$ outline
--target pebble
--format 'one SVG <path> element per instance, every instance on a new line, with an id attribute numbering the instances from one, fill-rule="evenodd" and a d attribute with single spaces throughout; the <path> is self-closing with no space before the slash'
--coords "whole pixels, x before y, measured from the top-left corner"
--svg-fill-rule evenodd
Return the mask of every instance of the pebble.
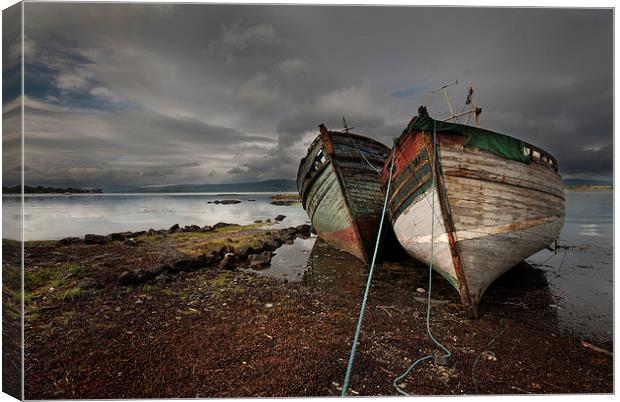
<path id="1" fill-rule="evenodd" d="M 426 290 L 423 288 L 418 288 L 415 290 L 419 293 L 426 293 Z"/>
<path id="2" fill-rule="evenodd" d="M 271 303 L 266 303 L 264 306 L 267 308 L 272 308 L 273 306 L 273 304 Z"/>
<path id="3" fill-rule="evenodd" d="M 116 307 L 114 310 L 117 312 L 121 311 L 121 308 L 120 307 Z"/>

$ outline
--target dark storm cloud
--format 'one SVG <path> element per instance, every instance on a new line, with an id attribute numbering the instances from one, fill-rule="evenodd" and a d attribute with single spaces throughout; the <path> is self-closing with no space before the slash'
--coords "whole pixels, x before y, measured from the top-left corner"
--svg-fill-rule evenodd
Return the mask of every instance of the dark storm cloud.
<path id="1" fill-rule="evenodd" d="M 448 111 L 443 97 L 430 95 L 430 90 L 458 78 L 462 84 L 450 90 L 453 104 L 460 109 L 467 81 L 474 83 L 476 100 L 483 108 L 483 125 L 544 147 L 558 158 L 563 174 L 575 177 L 610 177 L 612 162 L 612 14 L 610 10 L 400 8 L 392 7 L 347 7 L 26 3 L 27 160 L 30 184 L 104 186 L 111 183 L 151 185 L 184 182 L 209 182 L 294 177 L 299 159 L 303 156 L 320 123 L 339 129 L 343 115 L 351 126 L 388 144 L 400 133 L 420 104 L 427 104 L 432 115 L 442 118 Z"/>

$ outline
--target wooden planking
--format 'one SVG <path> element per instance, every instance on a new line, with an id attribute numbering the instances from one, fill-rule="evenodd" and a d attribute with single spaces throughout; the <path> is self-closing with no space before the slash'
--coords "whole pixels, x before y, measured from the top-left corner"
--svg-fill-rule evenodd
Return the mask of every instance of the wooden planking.
<path id="1" fill-rule="evenodd" d="M 329 243 L 366 261 L 369 247 L 375 240 L 382 209 L 382 198 L 380 176 L 362 157 L 360 150 L 370 162 L 380 168 L 389 152 L 388 148 L 378 142 L 358 135 L 329 131 L 321 125 L 321 133 L 310 147 L 307 157 L 301 161 L 298 176 L 298 186 L 301 190 L 303 204 L 318 234 Z M 317 156 L 322 149 L 326 160 L 317 170 L 314 166 Z"/>
<path id="2" fill-rule="evenodd" d="M 439 159 L 450 212 L 454 225 L 457 250 L 463 267 L 465 281 L 475 309 L 488 285 L 504 272 L 530 255 L 549 245 L 559 234 L 564 220 L 564 189 L 559 175 L 551 169 L 535 163 L 527 164 L 504 159 L 489 152 L 463 146 L 461 141 L 450 141 L 450 134 L 437 134 L 440 139 Z M 391 214 L 395 232 L 403 247 L 415 258 L 428 264 L 430 260 L 430 227 L 432 211 L 429 200 L 430 190 L 421 197 L 405 205 L 402 214 Z M 415 149 L 418 153 L 408 152 L 399 148 L 396 153 L 399 175 L 394 176 L 395 182 L 400 183 L 404 191 L 402 195 L 390 198 L 390 208 L 395 208 L 395 199 L 402 201 L 403 196 L 413 198 L 410 194 L 415 183 L 410 174 L 403 174 L 414 169 L 414 161 L 420 151 L 419 139 L 423 137 L 423 133 L 402 135 L 399 144 L 410 151 Z M 459 286 L 455 273 L 448 238 L 439 207 L 440 200 L 436 199 L 435 211 L 436 221 L 434 267 L 459 290 Z M 384 167 L 383 177 L 385 183 L 387 176 Z"/>
<path id="3" fill-rule="evenodd" d="M 546 167 L 536 163 L 527 164 L 504 159 L 494 154 L 476 149 L 457 145 L 441 145 L 439 149 L 442 168 L 445 174 L 451 175 L 462 174 L 473 174 L 484 180 L 500 182 L 551 193 L 559 197 L 564 197 L 564 187 L 557 173 Z"/>
<path id="4" fill-rule="evenodd" d="M 344 197 L 340 190 L 336 175 L 332 165 L 329 165 L 322 173 L 309 190 L 307 210 L 309 216 L 318 233 L 319 232 L 331 232 L 343 230 L 351 226 L 352 222 L 348 214 Z"/>
<path id="5" fill-rule="evenodd" d="M 415 200 L 403 213 L 398 216 L 393 224 L 394 231 L 403 248 L 414 258 L 427 264 L 431 261 L 431 236 L 433 232 L 435 240 L 447 236 L 437 192 L 429 187 L 426 192 Z M 433 260 L 434 268 L 451 283 L 458 288 L 449 243 L 435 241 L 433 253 Z M 434 229 L 433 226 L 433 214 L 432 201 L 434 191 Z"/>
<path id="6" fill-rule="evenodd" d="M 522 260 L 552 243 L 559 235 L 564 219 L 564 196 L 561 178 L 553 171 L 537 164 L 524 164 L 514 161 L 509 161 L 493 156 L 501 161 L 490 161 L 488 153 L 478 150 L 463 152 L 460 160 L 454 146 L 446 147 L 441 146 L 442 170 L 455 225 L 457 242 L 470 294 L 475 303 L 479 302 L 484 292 L 495 279 Z M 474 174 L 463 178 L 457 175 L 463 171 L 479 173 L 485 179 L 476 179 Z M 492 171 L 490 163 L 496 163 Z"/>
<path id="7" fill-rule="evenodd" d="M 495 279 L 527 257 L 537 252 L 542 248 L 551 244 L 561 230 L 563 221 L 559 220 L 521 230 L 461 241 L 458 242 L 461 258 L 464 266 L 470 293 L 474 301 L 478 303 L 486 290 Z"/>

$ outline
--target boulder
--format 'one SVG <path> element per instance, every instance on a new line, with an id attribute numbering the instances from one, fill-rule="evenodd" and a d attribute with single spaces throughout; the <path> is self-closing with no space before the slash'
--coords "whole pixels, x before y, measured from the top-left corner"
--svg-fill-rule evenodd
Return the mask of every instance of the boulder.
<path id="1" fill-rule="evenodd" d="M 174 233 L 180 231 L 180 226 L 177 224 L 175 224 L 168 229 L 167 233 L 172 234 L 170 233 Z"/>
<path id="2" fill-rule="evenodd" d="M 212 226 L 206 225 L 204 226 L 199 230 L 202 232 L 208 232 L 213 230 L 214 228 Z"/>
<path id="3" fill-rule="evenodd" d="M 201 229 L 199 226 L 195 225 L 188 225 L 189 226 L 185 226 L 183 229 L 184 232 L 197 232 L 201 230 Z"/>
<path id="4" fill-rule="evenodd" d="M 234 264 L 235 254 L 231 253 L 227 253 L 223 256 L 225 257 L 220 261 L 219 266 L 220 269 L 232 269 L 234 268 Z"/>
<path id="5" fill-rule="evenodd" d="M 138 276 L 133 272 L 129 271 L 125 271 L 119 275 L 117 279 L 117 282 L 122 285 L 129 285 L 138 283 Z"/>
<path id="6" fill-rule="evenodd" d="M 68 245 L 81 243 L 81 239 L 78 237 L 68 237 L 57 241 L 56 244 L 59 245 L 63 246 Z"/>
<path id="7" fill-rule="evenodd" d="M 270 251 L 265 251 L 259 254 L 251 254 L 247 257 L 250 262 L 250 268 L 254 269 L 258 269 L 263 268 L 269 266 L 273 255 Z"/>
<path id="8" fill-rule="evenodd" d="M 103 244 L 107 243 L 108 240 L 105 236 L 92 234 L 86 234 L 84 237 L 84 243 L 87 244 Z"/>
<path id="9" fill-rule="evenodd" d="M 308 225 L 304 224 L 304 225 L 295 226 L 295 230 L 297 230 L 297 233 L 304 236 L 310 236 L 310 229 L 311 229 L 310 225 Z"/>
<path id="10" fill-rule="evenodd" d="M 151 229 L 148 230 L 145 235 L 151 237 L 151 236 L 155 236 L 159 234 L 159 232 L 151 228 Z"/>
<path id="11" fill-rule="evenodd" d="M 276 222 L 277 221 L 281 221 L 285 219 L 287 217 L 284 215 L 279 215 L 275 217 Z"/>
<path id="12" fill-rule="evenodd" d="M 123 241 L 123 245 L 128 246 L 136 246 L 142 243 L 142 242 L 131 237 Z"/>
<path id="13" fill-rule="evenodd" d="M 247 258 L 249 255 L 254 253 L 255 251 L 253 247 L 249 246 L 245 247 L 243 247 L 239 249 L 236 251 L 236 255 L 241 258 Z"/>
<path id="14" fill-rule="evenodd" d="M 242 202 L 240 200 L 226 199 L 224 200 L 216 200 L 211 203 L 215 204 L 228 205 L 233 204 L 237 204 Z"/>
<path id="15" fill-rule="evenodd" d="M 238 226 L 240 225 L 229 223 L 220 222 L 214 225 L 213 224 L 213 229 L 217 229 L 227 227 Z"/>

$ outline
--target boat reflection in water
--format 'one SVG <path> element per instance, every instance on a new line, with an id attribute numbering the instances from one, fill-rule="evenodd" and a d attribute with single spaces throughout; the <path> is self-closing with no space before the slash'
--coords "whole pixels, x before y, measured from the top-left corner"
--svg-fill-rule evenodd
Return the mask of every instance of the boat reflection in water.
<path id="1" fill-rule="evenodd" d="M 319 238 L 318 237 L 309 255 L 307 264 L 307 268 L 303 276 L 303 281 L 305 285 L 325 291 L 330 293 L 354 297 L 361 296 L 366 277 L 367 265 L 362 261 L 355 258 L 351 258 L 350 254 L 334 247 Z"/>

